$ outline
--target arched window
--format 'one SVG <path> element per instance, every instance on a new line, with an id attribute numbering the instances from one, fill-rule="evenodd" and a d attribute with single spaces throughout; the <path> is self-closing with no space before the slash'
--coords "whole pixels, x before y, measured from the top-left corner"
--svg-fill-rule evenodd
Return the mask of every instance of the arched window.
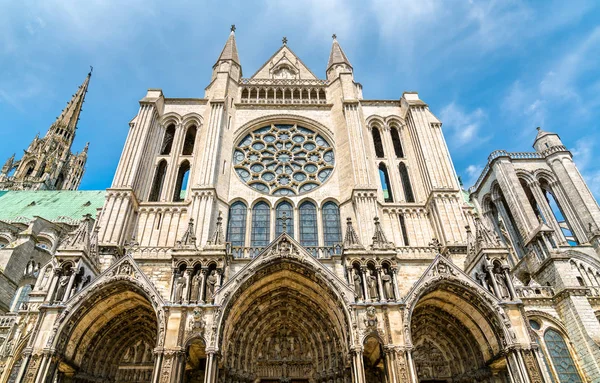
<path id="1" fill-rule="evenodd" d="M 377 158 L 383 158 L 384 156 L 384 151 L 381 136 L 378 128 L 374 127 L 372 129 L 372 135 L 374 144 L 375 152 Z"/>
<path id="2" fill-rule="evenodd" d="M 245 246 L 246 224 L 247 207 L 242 201 L 237 201 L 230 206 L 229 213 L 229 218 L 227 232 L 227 241 L 231 243 L 232 246 L 240 247 Z"/>
<path id="3" fill-rule="evenodd" d="M 388 173 L 385 164 L 381 163 L 379 166 L 379 174 L 385 202 L 393 202 L 393 196 L 390 182 Z"/>
<path id="4" fill-rule="evenodd" d="M 30 161 L 27 165 L 26 169 L 25 176 L 26 177 L 32 176 L 35 169 L 36 163 L 35 161 Z"/>
<path id="5" fill-rule="evenodd" d="M 539 223 L 543 223 L 547 224 L 546 219 L 542 213 L 540 208 L 530 188 L 525 180 L 519 177 L 520 184 L 524 191 L 530 205 Z"/>
<path id="6" fill-rule="evenodd" d="M 410 180 L 406 166 L 403 162 L 399 164 L 399 171 L 403 188 L 404 190 L 405 201 L 408 202 L 415 202 L 415 200 Z"/>
<path id="7" fill-rule="evenodd" d="M 172 123 L 166 129 L 160 153 L 162 155 L 166 155 L 170 154 L 172 147 L 173 142 L 175 133 L 175 127 Z"/>
<path id="8" fill-rule="evenodd" d="M 579 242 L 564 215 L 564 212 L 560 205 L 556 199 L 548 183 L 543 180 L 540 183 L 543 192 L 553 214 L 558 224 L 561 229 L 563 234 L 567 241 L 570 246 L 577 246 Z"/>
<path id="9" fill-rule="evenodd" d="M 400 226 L 402 233 L 404 244 L 404 246 L 409 246 L 409 240 L 407 231 L 406 227 L 405 218 L 403 214 L 400 214 L 399 216 L 399 220 Z"/>
<path id="10" fill-rule="evenodd" d="M 32 290 L 33 285 L 27 284 L 23 286 L 20 289 L 19 293 L 15 296 L 12 307 L 11 306 L 11 311 L 16 312 L 21 309 L 21 305 L 27 301 L 29 297 L 29 294 Z"/>
<path id="11" fill-rule="evenodd" d="M 277 205 L 276 210 L 276 214 L 275 237 L 276 237 L 283 233 L 283 215 L 285 212 L 286 233 L 293 237 L 294 235 L 294 223 L 293 208 L 291 204 L 287 201 L 283 201 Z"/>
<path id="12" fill-rule="evenodd" d="M 197 129 L 195 125 L 193 125 L 188 128 L 185 136 L 184 143 L 182 151 L 182 155 L 189 155 L 193 154 L 195 143 Z"/>
<path id="13" fill-rule="evenodd" d="M 188 161 L 184 161 L 180 166 L 178 172 L 173 198 L 173 202 L 179 202 L 184 200 L 186 195 L 189 177 L 190 169 L 190 165 Z"/>
<path id="14" fill-rule="evenodd" d="M 300 244 L 305 247 L 314 247 L 318 246 L 317 212 L 316 207 L 313 202 L 306 201 L 300 205 L 299 212 L 300 224 L 300 228 L 299 232 L 300 236 Z"/>
<path id="15" fill-rule="evenodd" d="M 334 246 L 340 244 L 342 241 L 342 233 L 340 215 L 339 208 L 336 203 L 330 201 L 324 204 L 322 210 L 322 220 L 324 236 L 324 246 Z"/>
<path id="16" fill-rule="evenodd" d="M 162 190 L 165 176 L 167 168 L 167 164 L 166 160 L 161 160 L 158 164 L 153 183 L 151 191 L 149 198 L 149 201 L 158 201 L 161 195 Z"/>
<path id="17" fill-rule="evenodd" d="M 393 127 L 390 131 L 394 149 L 396 157 L 401 158 L 405 157 L 404 156 L 403 150 L 400 138 L 399 132 L 397 128 Z"/>
<path id="18" fill-rule="evenodd" d="M 270 236 L 270 209 L 268 203 L 260 201 L 253 207 L 252 218 L 251 247 L 265 247 L 269 244 Z"/>
<path id="19" fill-rule="evenodd" d="M 544 338 L 551 360 L 560 382 L 571 383 L 575 383 L 582 382 L 574 362 L 566 344 L 561 334 L 557 331 L 553 329 L 549 329 L 544 333 Z"/>

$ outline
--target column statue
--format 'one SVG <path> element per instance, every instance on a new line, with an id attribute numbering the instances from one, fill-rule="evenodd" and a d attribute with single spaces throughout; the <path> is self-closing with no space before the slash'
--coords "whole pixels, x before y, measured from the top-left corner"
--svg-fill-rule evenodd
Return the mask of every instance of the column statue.
<path id="1" fill-rule="evenodd" d="M 370 300 L 378 300 L 377 283 L 377 277 L 375 276 L 373 271 L 368 272 L 367 283 L 369 295 Z"/>
<path id="2" fill-rule="evenodd" d="M 392 276 L 390 271 L 387 267 L 383 269 L 383 274 L 381 278 L 383 283 L 383 288 L 386 300 L 394 300 L 393 284 L 392 280 Z"/>
<path id="3" fill-rule="evenodd" d="M 218 278 L 216 274 L 216 270 L 212 270 L 207 278 L 206 283 L 206 302 L 211 302 L 214 296 L 215 290 L 218 280 Z"/>

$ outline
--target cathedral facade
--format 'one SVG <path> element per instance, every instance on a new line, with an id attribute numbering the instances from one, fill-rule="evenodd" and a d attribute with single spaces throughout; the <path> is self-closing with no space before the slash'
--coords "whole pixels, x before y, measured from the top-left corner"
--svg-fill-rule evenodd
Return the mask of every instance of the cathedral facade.
<path id="1" fill-rule="evenodd" d="M 41 225 L 8 217 L 0 218 L 1 260 L 16 258 L 16 245 L 21 245 L 19 266 L 4 267 L 3 273 L 18 269 L 29 287 L 24 295 L 20 288 L 0 319 L 1 382 L 258 383 L 484 382 L 491 383 L 600 382 L 600 209 L 557 134 L 539 130 L 531 153 L 493 152 L 477 183 L 467 192 L 460 187 L 439 121 L 415 92 L 405 92 L 398 100 L 365 100 L 351 64 L 334 35 L 324 80 L 317 77 L 287 45 L 287 41 L 250 77 L 244 78 L 233 29 L 217 61 L 203 99 L 166 98 L 160 89 L 150 89 L 140 103 L 139 112 L 132 121 L 114 179 L 97 214 L 88 214 L 65 227 L 49 221 L 57 234 L 44 254 L 28 253 L 23 244 L 40 240 Z"/>

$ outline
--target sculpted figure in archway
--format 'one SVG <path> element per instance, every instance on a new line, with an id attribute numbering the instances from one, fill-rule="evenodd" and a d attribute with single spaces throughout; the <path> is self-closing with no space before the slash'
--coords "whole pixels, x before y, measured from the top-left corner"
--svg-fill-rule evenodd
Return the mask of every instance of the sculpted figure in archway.
<path id="1" fill-rule="evenodd" d="M 62 301 L 65 295 L 70 276 L 65 273 L 60 276 L 58 284 L 57 291 L 55 297 L 55 301 L 60 302 L 58 301 Z"/>
<path id="2" fill-rule="evenodd" d="M 192 279 L 191 286 L 191 295 L 190 300 L 192 301 L 196 301 L 198 300 L 200 285 L 200 271 L 198 271 L 194 276 Z"/>
<path id="3" fill-rule="evenodd" d="M 387 300 L 391 300 L 395 299 L 393 289 L 392 273 L 389 267 L 384 267 L 383 270 L 384 272 L 382 276 L 382 280 L 384 291 L 385 297 Z"/>
<path id="4" fill-rule="evenodd" d="M 185 278 L 182 273 L 177 277 L 175 291 L 174 301 L 177 302 L 181 302 L 183 298 L 183 292 L 185 288 L 186 284 Z"/>
<path id="5" fill-rule="evenodd" d="M 377 278 L 375 274 L 374 270 L 368 273 L 367 282 L 368 290 L 370 299 L 373 300 L 378 300 L 379 298 L 378 293 L 377 282 Z"/>
<path id="6" fill-rule="evenodd" d="M 212 270 L 207 278 L 207 282 L 206 283 L 207 287 L 206 296 L 206 301 L 209 302 L 213 299 L 218 279 L 216 270 Z"/>
<path id="7" fill-rule="evenodd" d="M 362 279 L 360 275 L 360 271 L 355 269 L 353 273 L 353 281 L 355 293 L 357 297 L 358 300 L 362 300 L 364 297 L 363 298 L 362 283 Z"/>

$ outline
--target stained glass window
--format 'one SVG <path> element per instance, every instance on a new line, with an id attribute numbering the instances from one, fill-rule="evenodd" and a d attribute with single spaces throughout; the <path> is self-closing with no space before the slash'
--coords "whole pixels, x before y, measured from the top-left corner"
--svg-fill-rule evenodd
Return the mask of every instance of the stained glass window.
<path id="1" fill-rule="evenodd" d="M 315 205 L 311 202 L 307 201 L 301 204 L 299 209 L 300 225 L 300 242 L 302 246 L 309 247 L 314 247 L 318 246 L 317 212 Z"/>
<path id="2" fill-rule="evenodd" d="M 283 231 L 283 216 L 285 212 L 286 230 L 287 234 L 293 237 L 294 235 L 294 226 L 293 207 L 289 202 L 285 201 L 278 204 L 276 208 L 276 216 L 275 237 L 279 236 Z"/>
<path id="3" fill-rule="evenodd" d="M 253 131 L 241 139 L 234 151 L 233 158 L 233 164 L 236 172 L 242 181 L 260 192 L 280 196 L 291 196 L 306 193 L 316 188 L 325 182 L 332 174 L 335 161 L 333 148 L 322 135 L 310 129 L 297 125 L 285 125 L 279 124 L 262 127 Z"/>
<path id="4" fill-rule="evenodd" d="M 322 216 L 324 236 L 324 246 L 333 246 L 342 243 L 342 231 L 341 227 L 339 207 L 333 202 L 328 202 L 323 205 Z"/>
<path id="5" fill-rule="evenodd" d="M 239 201 L 232 204 L 229 211 L 229 219 L 227 233 L 227 241 L 231 243 L 232 246 L 245 246 L 246 225 L 246 221 L 247 209 L 246 205 L 242 202 Z"/>
<path id="6" fill-rule="evenodd" d="M 256 204 L 253 209 L 252 216 L 251 247 L 265 247 L 268 245 L 270 238 L 270 209 L 267 203 L 261 201 Z"/>
<path id="7" fill-rule="evenodd" d="M 553 329 L 548 329 L 543 336 L 555 370 L 558 376 L 559 383 L 578 383 L 582 382 L 567 346 L 561 334 L 557 331 Z"/>

